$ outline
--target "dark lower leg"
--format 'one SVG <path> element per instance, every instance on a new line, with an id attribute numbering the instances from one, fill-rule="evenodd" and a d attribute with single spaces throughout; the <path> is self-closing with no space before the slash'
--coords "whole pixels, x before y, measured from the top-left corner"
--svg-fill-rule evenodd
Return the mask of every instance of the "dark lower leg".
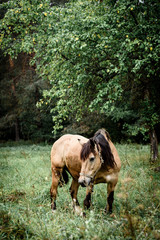
<path id="1" fill-rule="evenodd" d="M 113 191 L 109 193 L 107 200 L 107 205 L 105 211 L 111 213 L 112 213 L 112 206 L 114 199 L 114 191 Z"/>
<path id="2" fill-rule="evenodd" d="M 91 193 L 89 192 L 86 196 L 85 200 L 84 201 L 84 208 L 90 209 L 89 208 L 91 204 Z"/>
<path id="3" fill-rule="evenodd" d="M 90 185 L 87 189 L 86 193 L 86 197 L 84 201 L 84 208 L 88 208 L 87 209 L 90 207 L 91 203 L 91 196 L 93 189 L 93 185 Z"/>

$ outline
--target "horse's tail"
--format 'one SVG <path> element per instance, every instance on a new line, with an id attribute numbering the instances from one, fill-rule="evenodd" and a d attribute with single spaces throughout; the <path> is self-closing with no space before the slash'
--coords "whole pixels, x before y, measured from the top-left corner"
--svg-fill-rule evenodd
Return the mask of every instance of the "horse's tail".
<path id="1" fill-rule="evenodd" d="M 60 183 L 60 186 L 64 186 L 63 185 L 68 183 L 69 179 L 67 171 L 68 170 L 66 166 L 63 168 L 63 169 L 60 181 L 59 185 Z"/>

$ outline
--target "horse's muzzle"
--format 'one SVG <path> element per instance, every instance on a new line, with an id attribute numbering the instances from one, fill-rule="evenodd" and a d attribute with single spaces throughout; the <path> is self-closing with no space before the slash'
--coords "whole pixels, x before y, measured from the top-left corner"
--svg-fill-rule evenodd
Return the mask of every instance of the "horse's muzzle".
<path id="1" fill-rule="evenodd" d="M 78 182 L 82 187 L 86 187 L 90 185 L 89 184 L 91 183 L 91 178 L 90 177 L 86 177 L 82 176 L 83 177 L 80 176 L 78 180 Z"/>

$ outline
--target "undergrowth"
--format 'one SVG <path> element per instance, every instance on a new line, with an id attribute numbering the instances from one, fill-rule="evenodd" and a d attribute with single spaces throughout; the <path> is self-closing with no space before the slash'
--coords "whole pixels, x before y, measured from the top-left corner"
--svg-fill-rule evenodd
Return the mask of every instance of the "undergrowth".
<path id="1" fill-rule="evenodd" d="M 95 186 L 92 198 L 92 205 L 90 209 L 86 211 L 86 218 L 78 216 L 73 213 L 70 194 L 69 193 L 69 186 L 71 182 L 63 187 L 58 189 L 57 208 L 56 213 L 52 213 L 50 207 L 50 198 L 49 191 L 51 183 L 50 158 L 50 154 L 51 146 L 49 145 L 11 145 L 9 146 L 5 145 L 1 145 L 0 158 L 0 169 L 1 173 L 0 192 L 0 208 L 1 234 L 0 239 L 41 239 L 45 240 L 68 239 L 88 239 L 101 240 L 106 239 L 110 240 L 114 239 L 133 239 L 142 240 L 160 239 L 160 173 L 155 171 L 156 167 L 160 166 L 160 161 L 155 165 L 151 165 L 149 161 L 149 146 L 145 145 L 116 145 L 122 162 L 122 167 L 118 184 L 115 191 L 115 195 L 114 206 L 112 215 L 105 215 L 104 210 L 106 203 L 106 194 L 107 184 L 100 184 Z M 85 196 L 85 189 L 80 188 L 78 195 L 79 201 L 82 207 Z"/>

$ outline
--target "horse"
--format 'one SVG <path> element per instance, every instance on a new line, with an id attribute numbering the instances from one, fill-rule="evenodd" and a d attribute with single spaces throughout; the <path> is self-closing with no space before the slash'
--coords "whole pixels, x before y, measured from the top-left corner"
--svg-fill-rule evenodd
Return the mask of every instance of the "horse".
<path id="1" fill-rule="evenodd" d="M 84 208 L 89 208 L 91 204 L 91 195 L 93 191 L 93 185 L 101 183 L 107 183 L 107 203 L 105 209 L 105 213 L 112 213 L 112 206 L 114 199 L 114 190 L 116 185 L 118 181 L 118 177 L 120 170 L 121 166 L 121 162 L 117 151 L 114 145 L 111 140 L 109 133 L 104 129 L 99 129 L 94 135 L 93 137 L 89 139 L 79 135 L 66 134 L 59 138 L 53 145 L 51 151 L 51 160 L 52 182 L 50 190 L 51 202 L 51 208 L 53 212 L 56 210 L 56 204 L 57 190 L 59 183 L 68 183 L 68 176 L 67 172 L 69 172 L 72 177 L 72 182 L 70 188 L 70 194 L 72 199 L 74 211 L 82 216 L 84 214 L 79 204 L 77 197 L 78 190 L 79 186 L 86 187 L 86 196 L 84 200 Z"/>

